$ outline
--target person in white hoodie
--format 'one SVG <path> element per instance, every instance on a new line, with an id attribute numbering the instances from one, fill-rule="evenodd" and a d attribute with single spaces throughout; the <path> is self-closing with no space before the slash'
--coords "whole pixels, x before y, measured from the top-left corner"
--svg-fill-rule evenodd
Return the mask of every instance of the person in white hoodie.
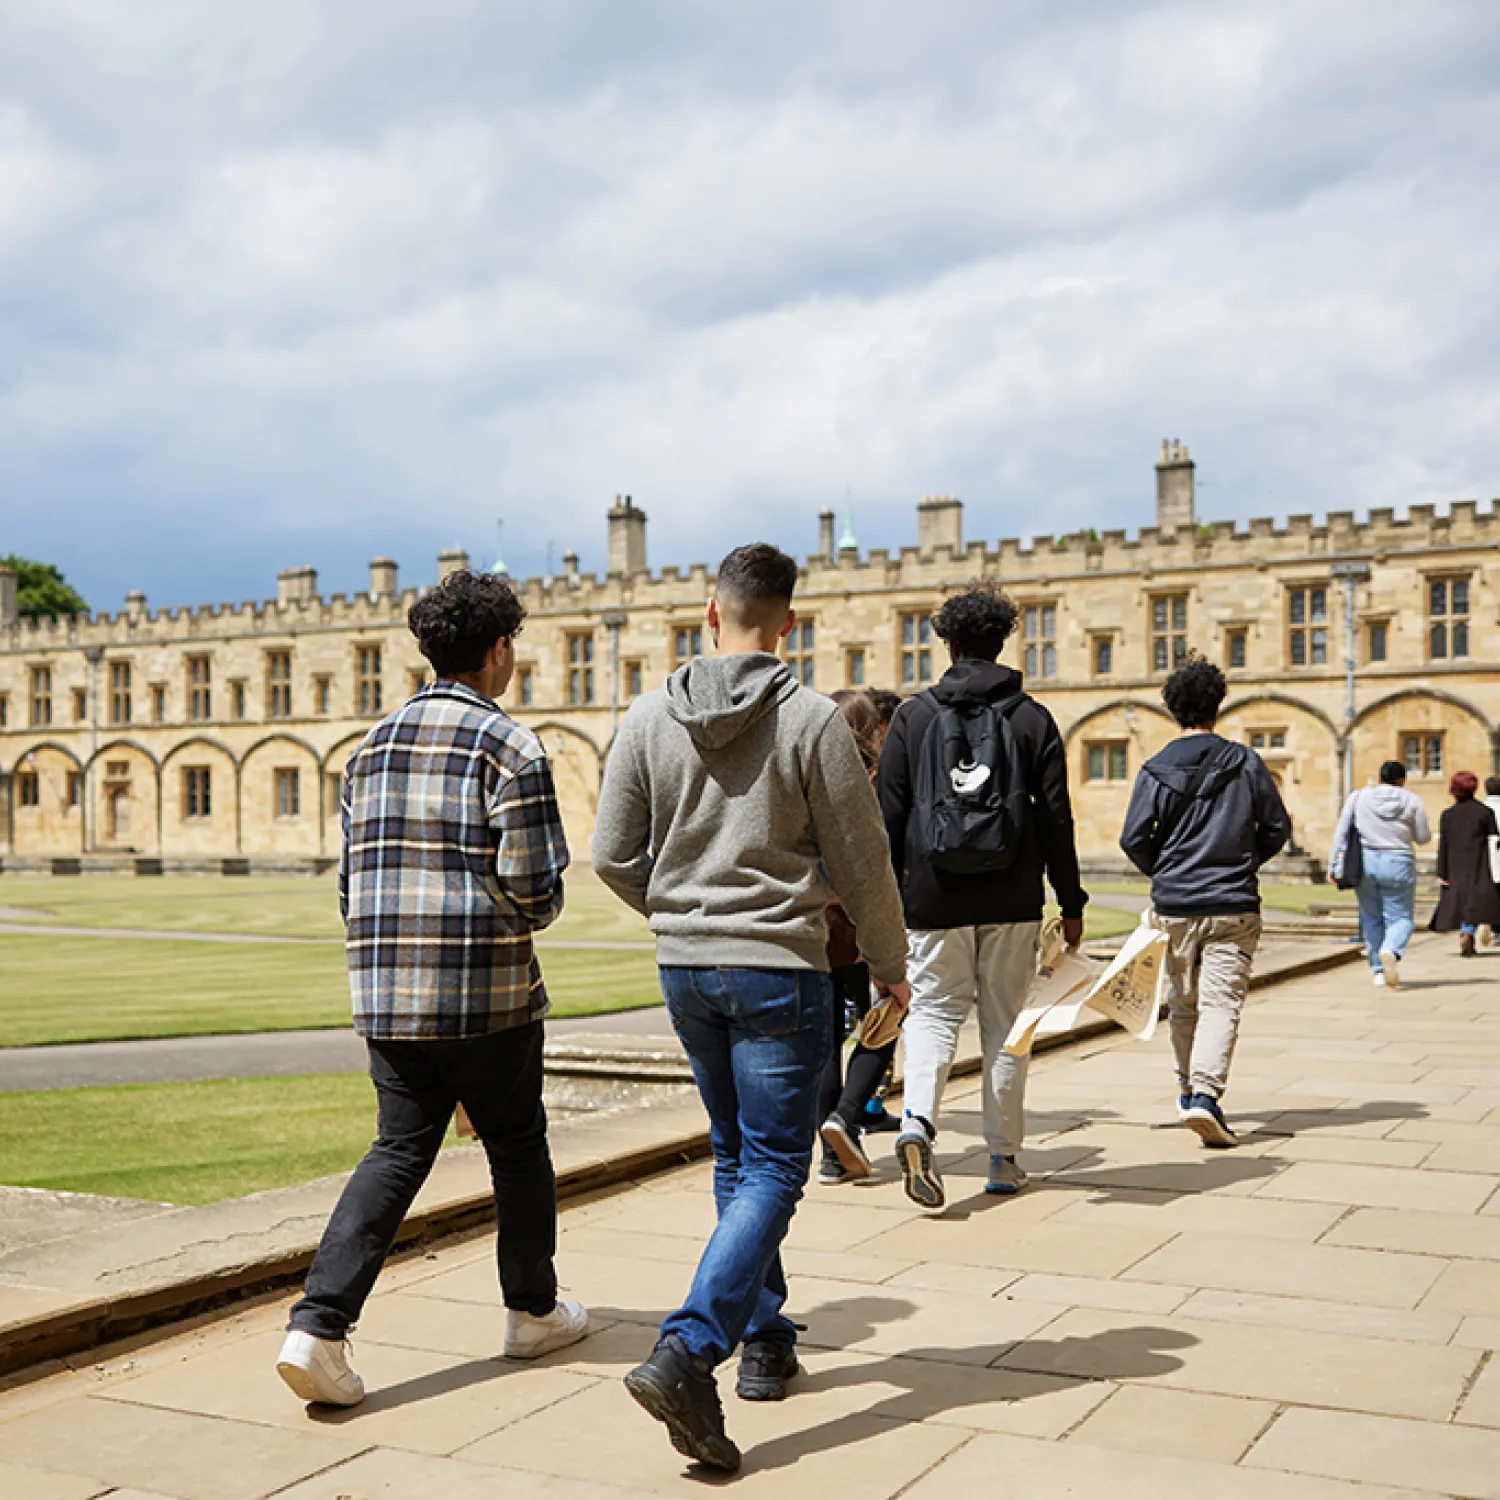
<path id="1" fill-rule="evenodd" d="M 1432 833 L 1422 800 L 1405 788 L 1405 767 L 1398 761 L 1388 761 L 1381 766 L 1379 784 L 1354 792 L 1344 806 L 1335 834 L 1329 864 L 1329 880 L 1336 881 L 1343 868 L 1351 827 L 1358 830 L 1362 856 L 1362 874 L 1357 887 L 1361 930 L 1376 986 L 1396 988 L 1400 982 L 1400 961 L 1413 932 L 1416 883 L 1414 847 L 1430 843 Z"/>

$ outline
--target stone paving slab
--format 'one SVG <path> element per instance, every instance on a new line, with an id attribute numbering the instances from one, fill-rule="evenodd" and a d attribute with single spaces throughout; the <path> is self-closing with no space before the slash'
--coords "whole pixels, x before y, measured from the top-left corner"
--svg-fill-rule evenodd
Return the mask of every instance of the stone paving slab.
<path id="1" fill-rule="evenodd" d="M 986 1199 L 976 1085 L 960 1080 L 950 1089 L 939 1147 L 952 1205 L 924 1216 L 904 1199 L 884 1142 L 870 1183 L 810 1188 L 788 1245 L 793 1315 L 806 1324 L 803 1375 L 785 1404 L 725 1402 L 730 1428 L 747 1454 L 736 1492 L 801 1497 L 1106 1496 L 1116 1500 L 1198 1493 L 1235 1500 L 1415 1500 L 1415 1496 L 1500 1497 L 1500 1159 L 1482 1156 L 1500 1126 L 1481 1049 L 1500 1046 L 1500 978 L 1424 939 L 1407 964 L 1433 988 L 1378 992 L 1358 968 L 1311 977 L 1251 1000 L 1229 1112 L 1248 1132 L 1240 1152 L 1211 1155 L 1174 1122 L 1167 1044 L 1104 1039 L 1038 1060 L 1032 1089 L 1031 1188 L 1014 1200 Z M 271 1368 L 290 1296 L 279 1292 L 164 1336 L 49 1365 L 0 1391 L 0 1494 L 66 1500 L 290 1496 L 306 1500 L 553 1495 L 563 1500 L 701 1494 L 705 1483 L 626 1396 L 618 1378 L 650 1349 L 659 1317 L 681 1298 L 712 1217 L 708 1166 L 697 1163 L 581 1195 L 561 1215 L 560 1274 L 594 1312 L 594 1335 L 530 1367 L 499 1358 L 504 1324 L 488 1237 L 446 1241 L 389 1267 L 354 1341 L 372 1396 L 352 1413 L 308 1412 L 283 1389 Z M 1471 1019 L 1474 1082 L 1424 1086 L 1452 1057 L 1423 1052 L 1435 992 Z M 1330 1024 L 1302 1056 L 1287 1018 Z M 1450 1145 L 1480 1152 L 1459 1171 L 1430 1165 Z M 1406 1049 L 1376 1078 L 1359 1061 L 1388 1046 Z"/>

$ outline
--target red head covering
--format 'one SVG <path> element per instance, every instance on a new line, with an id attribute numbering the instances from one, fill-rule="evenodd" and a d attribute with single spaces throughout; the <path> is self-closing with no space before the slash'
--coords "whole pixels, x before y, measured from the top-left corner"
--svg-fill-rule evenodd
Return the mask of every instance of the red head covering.
<path id="1" fill-rule="evenodd" d="M 1476 775 L 1469 771 L 1459 771 L 1454 774 L 1450 782 L 1450 795 L 1459 801 L 1472 799 L 1477 792 L 1479 783 Z"/>

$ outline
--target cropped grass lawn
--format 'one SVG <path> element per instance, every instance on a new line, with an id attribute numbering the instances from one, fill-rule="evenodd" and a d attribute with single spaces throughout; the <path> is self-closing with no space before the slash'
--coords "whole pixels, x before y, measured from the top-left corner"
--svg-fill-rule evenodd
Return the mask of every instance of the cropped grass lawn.
<path id="1" fill-rule="evenodd" d="M 358 1074 L 147 1085 L 0 1094 L 0 1183 L 183 1204 L 202 1204 L 351 1170 L 371 1143 L 375 1129 L 375 1097 L 369 1079 Z"/>

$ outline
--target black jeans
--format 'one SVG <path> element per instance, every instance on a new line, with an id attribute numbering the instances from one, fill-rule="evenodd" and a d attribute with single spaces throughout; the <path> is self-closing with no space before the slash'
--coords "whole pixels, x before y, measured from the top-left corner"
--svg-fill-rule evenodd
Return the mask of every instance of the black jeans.
<path id="1" fill-rule="evenodd" d="M 850 1128 L 859 1128 L 865 1106 L 874 1096 L 894 1054 L 895 1041 L 880 1049 L 872 1050 L 857 1042 L 849 1059 L 846 1079 L 844 1072 L 842 1044 L 846 1035 L 847 1002 L 852 1004 L 861 1020 L 871 1007 L 869 973 L 866 964 L 835 967 L 829 974 L 834 986 L 833 1047 L 821 1082 L 819 1122 L 837 1112 Z"/>
<path id="2" fill-rule="evenodd" d="M 359 1317 L 413 1199 L 429 1175 L 458 1102 L 463 1104 L 488 1156 L 497 1214 L 497 1257 L 505 1307 L 543 1316 L 555 1307 L 556 1190 L 543 1103 L 543 1024 L 537 1023 L 476 1038 L 421 1041 L 368 1041 L 370 1072 L 378 1098 L 378 1138 L 349 1181 L 323 1235 L 301 1299 L 291 1310 L 289 1327 L 327 1339 L 342 1339 Z"/>

